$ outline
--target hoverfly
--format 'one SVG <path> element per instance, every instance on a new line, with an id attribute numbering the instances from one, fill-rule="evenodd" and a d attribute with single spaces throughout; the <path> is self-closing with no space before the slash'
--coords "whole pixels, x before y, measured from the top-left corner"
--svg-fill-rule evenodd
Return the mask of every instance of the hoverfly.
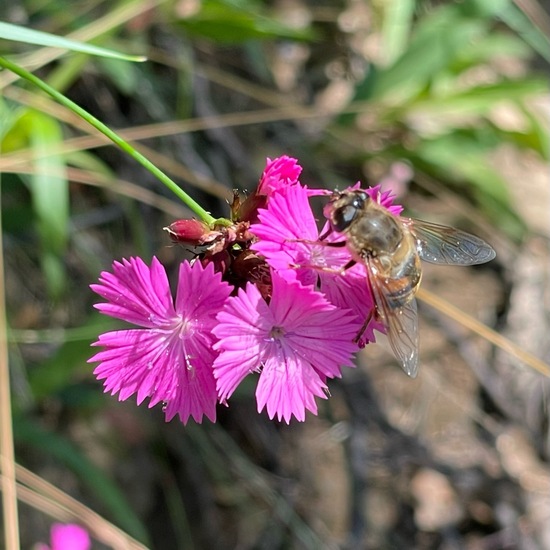
<path id="1" fill-rule="evenodd" d="M 376 307 L 375 315 L 384 324 L 391 347 L 405 372 L 412 377 L 416 376 L 418 369 L 418 320 L 415 296 L 421 280 L 421 259 L 431 263 L 468 266 L 487 262 L 495 257 L 495 252 L 491 246 L 478 237 L 454 228 L 395 215 L 379 204 L 361 189 L 334 193 L 324 209 L 324 213 L 330 224 L 331 230 L 346 235 L 345 243 L 353 259 L 345 268 L 357 263 L 365 264 Z M 358 340 L 364 329 L 357 336 Z"/>

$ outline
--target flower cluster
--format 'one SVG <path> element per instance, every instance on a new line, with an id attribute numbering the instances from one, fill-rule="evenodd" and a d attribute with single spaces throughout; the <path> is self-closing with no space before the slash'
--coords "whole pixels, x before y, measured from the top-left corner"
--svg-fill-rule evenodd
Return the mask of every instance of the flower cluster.
<path id="1" fill-rule="evenodd" d="M 139 327 L 109 332 L 100 336 L 93 345 L 103 348 L 89 360 L 100 363 L 93 373 L 104 382 L 105 390 L 124 400 L 136 393 L 138 405 L 149 397 L 149 408 L 162 401 L 167 421 L 178 415 L 184 424 L 192 417 L 198 423 L 204 416 L 215 422 L 217 402 L 225 403 L 248 374 L 259 373 L 256 395 L 258 411 L 266 409 L 269 417 L 289 422 L 292 417 L 302 421 L 307 411 L 317 414 L 316 398 L 327 398 L 327 380 L 341 376 L 341 367 L 353 365 L 353 356 L 359 347 L 374 340 L 374 330 L 385 331 L 372 313 L 374 305 L 364 266 L 357 264 L 348 269 L 351 256 L 346 246 L 335 246 L 343 237 L 325 227 L 319 231 L 310 203 L 311 197 L 328 194 L 325 190 L 307 188 L 299 182 L 301 168 L 295 159 L 284 156 L 268 162 L 257 189 L 242 202 L 236 197 L 232 207 L 232 224 L 211 228 L 193 220 L 180 220 L 167 228 L 175 241 L 201 246 L 200 254 L 191 262 L 183 261 L 180 266 L 175 299 L 171 293 L 165 269 L 155 257 L 149 267 L 140 257 L 113 263 L 112 272 L 103 272 L 92 290 L 107 301 L 96 305 L 101 313 L 127 321 Z M 394 213 L 400 213 L 400 207 L 392 205 L 392 196 L 375 187 L 365 190 L 371 197 Z"/>

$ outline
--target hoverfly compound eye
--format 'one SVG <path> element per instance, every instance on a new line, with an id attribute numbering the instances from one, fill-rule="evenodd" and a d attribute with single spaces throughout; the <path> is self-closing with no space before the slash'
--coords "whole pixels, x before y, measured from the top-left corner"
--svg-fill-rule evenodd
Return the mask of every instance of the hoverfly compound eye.
<path id="1" fill-rule="evenodd" d="M 356 206 L 352 204 L 346 205 L 339 208 L 334 211 L 332 217 L 331 222 L 334 230 L 341 232 L 345 231 L 353 221 L 355 219 L 358 210 Z"/>
<path id="2" fill-rule="evenodd" d="M 351 192 L 334 192 L 329 202 L 325 207 L 323 211 L 325 217 L 329 220 L 333 230 L 340 232 L 346 231 L 356 218 L 358 214 L 364 207 L 365 203 L 369 198 L 367 194 L 361 191 L 353 191 Z"/>

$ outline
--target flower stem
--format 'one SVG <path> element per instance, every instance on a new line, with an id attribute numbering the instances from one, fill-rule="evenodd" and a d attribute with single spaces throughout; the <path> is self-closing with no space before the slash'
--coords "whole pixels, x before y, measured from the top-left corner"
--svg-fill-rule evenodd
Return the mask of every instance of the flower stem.
<path id="1" fill-rule="evenodd" d="M 100 121 L 68 98 L 28 71 L 0 56 L 0 66 L 13 72 L 38 87 L 86 121 L 102 133 L 137 161 L 158 179 L 204 222 L 212 226 L 216 223 L 226 225 L 231 223 L 227 220 L 214 218 L 210 213 L 205 210 L 186 193 L 168 176 L 117 134 Z"/>

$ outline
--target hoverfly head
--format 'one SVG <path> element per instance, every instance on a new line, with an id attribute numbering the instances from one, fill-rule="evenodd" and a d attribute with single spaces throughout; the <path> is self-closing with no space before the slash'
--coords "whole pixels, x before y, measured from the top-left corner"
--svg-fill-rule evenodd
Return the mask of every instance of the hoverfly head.
<path id="1" fill-rule="evenodd" d="M 334 231 L 341 232 L 345 232 L 358 216 L 365 207 L 370 198 L 364 191 L 356 190 L 358 191 L 342 192 L 335 191 L 329 202 L 324 208 L 323 213 L 330 223 Z"/>

